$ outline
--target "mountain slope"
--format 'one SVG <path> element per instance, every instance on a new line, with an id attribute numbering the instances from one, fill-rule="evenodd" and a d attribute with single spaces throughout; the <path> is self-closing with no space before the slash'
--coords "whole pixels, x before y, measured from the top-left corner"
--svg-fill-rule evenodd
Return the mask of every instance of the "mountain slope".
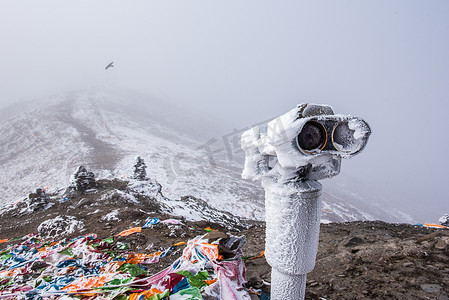
<path id="1" fill-rule="evenodd" d="M 211 123 L 179 108 L 145 95 L 118 89 L 93 89 L 59 95 L 38 103 L 21 105 L 19 112 L 3 111 L 7 115 L 0 124 L 0 150 L 3 155 L 0 160 L 0 186 L 3 192 L 2 204 L 10 203 L 22 198 L 33 188 L 43 187 L 51 192 L 62 191 L 66 186 L 70 176 L 79 165 L 85 165 L 100 178 L 128 178 L 132 173 L 132 166 L 137 155 L 145 159 L 148 176 L 162 184 L 164 194 L 171 198 L 179 198 L 190 195 L 202 199 L 212 206 L 242 217 L 262 220 L 264 216 L 264 193 L 259 182 L 251 182 L 241 179 L 243 156 L 236 155 L 230 160 Z M 405 216 L 397 217 L 398 213 L 370 204 L 377 202 L 359 193 L 353 193 L 355 186 L 349 184 L 343 187 L 334 184 L 332 179 L 324 183 L 323 199 L 324 203 L 323 222 L 374 219 L 390 221 L 411 221 Z"/>

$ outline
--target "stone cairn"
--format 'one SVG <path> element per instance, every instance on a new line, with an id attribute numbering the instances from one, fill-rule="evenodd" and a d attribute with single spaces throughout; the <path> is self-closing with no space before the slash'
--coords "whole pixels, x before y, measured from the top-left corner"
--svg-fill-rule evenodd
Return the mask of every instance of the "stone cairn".
<path id="1" fill-rule="evenodd" d="M 33 212 L 38 210 L 42 210 L 47 206 L 48 202 L 51 198 L 46 194 L 44 189 L 38 188 L 35 193 L 30 193 L 26 202 L 28 209 L 29 212 Z"/>
<path id="2" fill-rule="evenodd" d="M 144 160 L 139 155 L 136 159 L 136 162 L 134 166 L 134 173 L 133 178 L 138 180 L 143 181 L 148 180 L 147 178 L 146 169 L 147 167 Z"/>
<path id="3" fill-rule="evenodd" d="M 95 176 L 93 172 L 89 172 L 84 166 L 79 166 L 76 171 L 73 175 L 70 183 L 64 194 L 64 195 L 68 196 L 72 196 L 76 194 L 87 194 L 92 193 L 97 191 L 98 185 L 95 179 Z"/>

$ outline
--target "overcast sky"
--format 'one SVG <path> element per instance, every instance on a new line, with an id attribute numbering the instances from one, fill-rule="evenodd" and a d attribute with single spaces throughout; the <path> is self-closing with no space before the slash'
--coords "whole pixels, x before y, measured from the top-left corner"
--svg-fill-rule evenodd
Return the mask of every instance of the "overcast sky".
<path id="1" fill-rule="evenodd" d="M 342 172 L 386 194 L 407 206 L 415 206 L 426 212 L 428 223 L 449 210 L 449 160 L 447 156 L 449 121 L 447 116 L 449 105 L 449 1 L 252 1 L 246 0 L 206 1 L 111 1 L 73 1 L 49 0 L 33 1 L 0 0 L 0 105 L 23 99 L 28 100 L 71 90 L 106 84 L 114 84 L 139 90 L 226 121 L 230 128 L 242 128 L 288 111 L 298 103 L 309 101 L 331 105 L 335 112 L 361 116 L 371 124 L 373 134 L 364 152 L 352 160 L 343 162 Z M 116 67 L 105 72 L 104 67 L 112 60 Z"/>

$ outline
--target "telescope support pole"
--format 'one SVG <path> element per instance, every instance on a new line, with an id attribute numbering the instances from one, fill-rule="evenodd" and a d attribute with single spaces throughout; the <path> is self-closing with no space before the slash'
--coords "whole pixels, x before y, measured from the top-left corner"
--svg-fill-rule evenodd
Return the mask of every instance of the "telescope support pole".
<path id="1" fill-rule="evenodd" d="M 271 279 L 271 299 L 305 299 L 306 274 L 298 275 L 289 275 L 281 272 L 274 268 L 272 268 Z"/>
<path id="2" fill-rule="evenodd" d="M 265 190 L 266 212 L 266 234 L 265 257 L 272 268 L 271 279 L 271 300 L 295 300 L 304 299 L 307 273 L 311 272 L 315 265 L 319 236 L 321 212 L 321 184 L 317 181 L 284 181 L 266 178 L 262 183 Z"/>

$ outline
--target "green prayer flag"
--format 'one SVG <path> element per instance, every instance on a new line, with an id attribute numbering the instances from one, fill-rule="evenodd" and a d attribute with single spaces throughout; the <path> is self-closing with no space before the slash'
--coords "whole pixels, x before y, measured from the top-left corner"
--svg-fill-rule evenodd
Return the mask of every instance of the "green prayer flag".
<path id="1" fill-rule="evenodd" d="M 114 242 L 114 238 L 112 237 L 108 237 L 110 238 L 106 238 L 101 241 L 104 241 L 108 243 L 108 244 L 112 244 Z"/>
<path id="2" fill-rule="evenodd" d="M 192 287 L 196 287 L 200 289 L 201 287 L 208 286 L 208 285 L 203 281 L 208 279 L 208 272 L 206 271 L 201 271 L 196 274 L 198 275 L 192 275 L 189 271 L 185 270 L 176 272 L 177 273 L 184 276 L 188 278 L 189 283 Z"/>
<path id="3" fill-rule="evenodd" d="M 164 298 L 169 297 L 169 291 L 168 289 L 164 291 L 164 292 L 160 294 L 156 294 L 148 298 L 145 299 L 152 300 L 159 300 Z"/>
<path id="4" fill-rule="evenodd" d="M 67 247 L 69 248 L 64 249 L 61 251 L 59 251 L 59 253 L 70 256 L 72 257 L 73 255 L 73 251 L 72 247 Z"/>
<path id="5" fill-rule="evenodd" d="M 119 270 L 125 272 L 127 272 L 133 276 L 136 277 L 140 275 L 147 275 L 147 272 L 141 268 L 137 265 L 133 264 L 125 264 L 121 266 Z"/>
<path id="6" fill-rule="evenodd" d="M 203 300 L 203 298 L 199 289 L 195 287 L 191 287 L 186 289 L 178 291 L 178 292 L 170 296 L 170 299 L 177 300 Z"/>

